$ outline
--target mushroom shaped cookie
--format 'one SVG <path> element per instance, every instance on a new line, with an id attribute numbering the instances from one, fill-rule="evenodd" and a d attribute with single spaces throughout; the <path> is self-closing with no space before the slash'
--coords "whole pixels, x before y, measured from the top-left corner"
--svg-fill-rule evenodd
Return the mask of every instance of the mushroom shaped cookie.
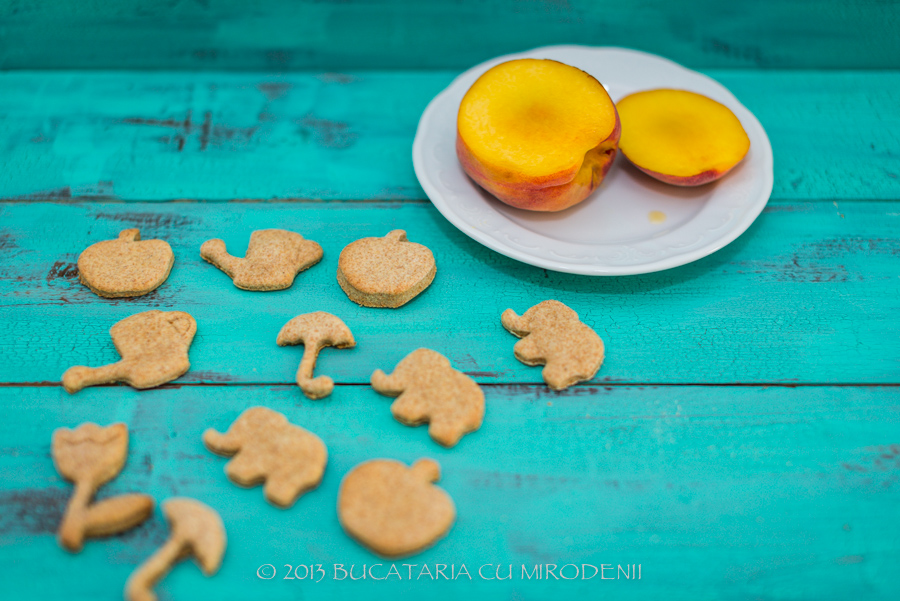
<path id="1" fill-rule="evenodd" d="M 226 466 L 226 473 L 232 481 L 242 486 L 253 486 L 265 481 L 264 492 L 265 497 L 271 504 L 287 509 L 305 492 L 316 487 L 321 481 L 327 460 L 327 450 L 321 439 L 301 427 L 291 424 L 283 414 L 264 407 L 252 407 L 241 414 L 224 435 L 210 428 L 203 433 L 204 444 L 214 453 L 234 457 Z"/>
<path id="2" fill-rule="evenodd" d="M 156 289 L 167 279 L 174 262 L 174 255 L 169 243 L 157 239 L 141 241 L 139 229 L 128 229 L 120 232 L 118 239 L 99 242 L 90 246 L 81 253 L 77 262 L 80 281 L 97 295 L 107 298 L 132 297 L 142 296 Z"/>
<path id="3" fill-rule="evenodd" d="M 231 277 L 235 286 L 244 290 L 257 291 L 272 291 L 285 289 L 291 286 L 296 275 L 319 262 L 324 254 L 319 243 L 305 239 L 297 233 L 279 229 L 266 229 L 253 232 L 244 258 L 234 257 L 227 252 L 225 243 L 220 239 L 207 240 L 201 247 L 201 258 L 214 265 Z"/>
<path id="4" fill-rule="evenodd" d="M 133 315 L 118 322 L 109 330 L 113 342 L 122 359 L 118 362 L 97 368 L 78 366 L 71 367 L 63 375 L 62 382 L 65 389 L 71 394 L 88 386 L 117 382 L 124 382 L 138 389 L 152 388 L 176 379 L 188 371 L 190 367 L 188 351 L 197 329 L 196 321 L 188 313 L 177 311 L 167 312 L 153 310 Z"/>
<path id="5" fill-rule="evenodd" d="M 338 516 L 343 527 L 350 536 L 377 554 L 386 558 L 398 558 L 414 554 L 427 548 L 446 535 L 455 520 L 456 512 L 453 501 L 445 491 L 432 484 L 440 478 L 440 466 L 432 459 L 420 459 L 409 468 L 400 462 L 386 459 L 376 459 L 359 464 L 343 478 L 338 497 Z"/>
<path id="6" fill-rule="evenodd" d="M 297 384 L 309 399 L 322 399 L 333 391 L 334 382 L 329 376 L 312 377 L 318 353 L 323 347 L 330 346 L 342 349 L 355 347 L 355 341 L 348 327 L 337 317 L 326 312 L 315 312 L 297 316 L 284 325 L 279 333 L 276 342 L 280 346 L 304 344 L 304 353 L 296 375 Z"/>
<path id="7" fill-rule="evenodd" d="M 406 231 L 395 229 L 382 238 L 364 238 L 348 244 L 340 253 L 337 279 L 341 287 L 351 300 L 361 305 L 369 307 L 397 308 L 407 303 L 429 286 L 435 277 L 436 265 L 433 254 L 427 247 L 407 240 Z"/>
<path id="8" fill-rule="evenodd" d="M 591 379 L 598 371 L 604 359 L 604 346 L 602 340 L 591 328 L 580 321 L 576 312 L 560 302 L 548 299 L 530 308 L 521 317 L 508 308 L 501 316 L 502 325 L 514 335 L 523 338 L 514 346 L 514 353 L 517 359 L 527 365 L 545 365 L 541 375 L 549 387 L 555 390 L 562 390 L 578 382 Z"/>
<path id="9" fill-rule="evenodd" d="M 485 408 L 484 395 L 477 383 L 465 374 L 454 369 L 444 356 L 432 350 L 421 348 L 411 353 L 400 362 L 390 376 L 377 369 L 370 378 L 373 388 L 381 394 L 398 398 L 391 406 L 392 415 L 403 424 L 414 426 L 429 422 L 429 434 L 437 442 L 446 447 L 455 446 L 463 435 L 478 429 L 482 423 Z"/>

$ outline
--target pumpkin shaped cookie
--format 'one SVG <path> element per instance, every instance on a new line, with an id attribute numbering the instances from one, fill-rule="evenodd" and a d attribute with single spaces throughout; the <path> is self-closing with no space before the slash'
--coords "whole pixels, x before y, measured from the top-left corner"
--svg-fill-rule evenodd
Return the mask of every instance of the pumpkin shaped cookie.
<path id="1" fill-rule="evenodd" d="M 323 442 L 315 435 L 301 427 L 291 424 L 283 414 L 264 407 L 252 407 L 241 414 L 224 434 L 209 428 L 203 435 L 203 442 L 212 452 L 226 456 L 233 456 L 226 466 L 226 473 L 232 481 L 242 486 L 253 486 L 265 481 L 264 492 L 265 498 L 274 505 L 287 509 L 305 492 L 318 486 L 322 478 L 327 460 L 327 451 Z"/>
<path id="2" fill-rule="evenodd" d="M 195 320 L 188 313 L 177 311 L 167 312 L 152 310 L 133 315 L 116 323 L 109 331 L 114 344 L 122 359 L 118 362 L 96 368 L 77 366 L 69 368 L 63 375 L 62 382 L 65 389 L 71 394 L 88 386 L 117 382 L 124 382 L 138 389 L 152 388 L 176 379 L 188 371 L 190 364 L 188 357 L 188 350 L 196 333 L 197 326 Z"/>
<path id="3" fill-rule="evenodd" d="M 407 355 L 397 366 L 391 376 L 377 369 L 370 378 L 373 388 L 381 394 L 397 398 L 391 406 L 392 413 L 396 420 L 406 425 L 415 426 L 428 422 L 430 436 L 441 445 L 448 447 L 455 446 L 463 435 L 476 430 L 481 426 L 485 408 L 484 395 L 477 383 L 465 374 L 454 369 L 447 358 L 433 350 L 422 348 Z"/>
<path id="4" fill-rule="evenodd" d="M 81 253 L 77 262 L 80 281 L 97 295 L 107 298 L 134 297 L 145 295 L 159 287 L 168 277 L 174 262 L 174 254 L 169 244 L 161 239 L 141 240 L 139 229 L 128 229 L 120 232 L 118 239 L 99 242 L 90 246 Z"/>
<path id="5" fill-rule="evenodd" d="M 279 229 L 265 229 L 252 232 L 249 244 L 244 258 L 234 257 L 228 253 L 224 241 L 217 239 L 207 240 L 201 247 L 201 257 L 221 270 L 231 277 L 235 286 L 242 289 L 252 291 L 272 291 L 286 289 L 292 285 L 296 275 L 319 262 L 324 254 L 319 243 L 305 239 L 297 233 Z"/>
<path id="6" fill-rule="evenodd" d="M 341 484 L 338 499 L 339 520 L 348 534 L 378 555 L 388 558 L 404 557 L 424 550 L 446 535 L 455 520 L 456 513 L 453 501 L 445 491 L 432 484 L 440 478 L 440 466 L 432 459 L 419 459 L 410 468 L 395 460 L 377 459 L 359 464 L 345 476 Z"/>
<path id="7" fill-rule="evenodd" d="M 395 229 L 382 238 L 364 238 L 348 244 L 340 253 L 337 279 L 341 287 L 351 300 L 363 306 L 394 308 L 404 305 L 428 287 L 435 277 L 436 266 L 433 254 L 427 247 L 407 240 L 406 231 Z"/>

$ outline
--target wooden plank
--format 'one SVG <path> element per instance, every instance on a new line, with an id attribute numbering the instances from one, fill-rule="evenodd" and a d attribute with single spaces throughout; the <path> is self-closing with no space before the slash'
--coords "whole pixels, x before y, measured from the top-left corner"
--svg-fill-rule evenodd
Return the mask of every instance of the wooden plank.
<path id="1" fill-rule="evenodd" d="M 0 73 L 0 141 L 4 149 L 4 168 L 0 173 L 0 199 L 108 199 L 155 201 L 187 198 L 204 200 L 312 198 L 319 199 L 425 199 L 411 166 L 410 151 L 419 117 L 429 100 L 452 80 L 452 72 L 400 72 L 333 74 L 111 73 L 84 72 L 24 73 Z M 775 155 L 774 199 L 900 199 L 900 172 L 895 161 L 900 152 L 900 72 L 769 72 L 732 70 L 708 72 L 730 89 L 758 116 L 771 138 Z"/>
<path id="2" fill-rule="evenodd" d="M 874 0 L 839 1 L 773 0 L 727 4 L 712 0 L 599 3 L 588 0 L 534 1 L 494 0 L 468 3 L 455 0 L 345 0 L 336 3 L 313 0 L 257 0 L 250 5 L 240 0 L 205 0 L 201 2 L 149 3 L 138 0 L 99 0 L 86 6 L 63 3 L 25 3 L 3 0 L 0 4 L 0 68 L 246 69 L 255 70 L 378 68 L 460 68 L 500 54 L 548 44 L 570 43 L 634 47 L 666 55 L 680 62 L 705 67 L 897 68 L 900 49 L 896 32 L 900 24 L 895 2 Z"/>
<path id="3" fill-rule="evenodd" d="M 519 311 L 552 297 L 574 308 L 607 342 L 607 358 L 596 381 L 626 383 L 899 383 L 900 375 L 900 201 L 842 203 L 772 203 L 748 232 L 723 250 L 693 264 L 655 274 L 614 278 L 593 278 L 549 272 L 510 260 L 475 243 L 450 225 L 430 204 L 366 203 L 90 204 L 0 203 L 0 303 L 5 318 L 0 322 L 0 382 L 56 382 L 71 364 L 100 365 L 118 359 L 107 333 L 116 320 L 150 308 L 186 310 L 196 317 L 200 329 L 191 350 L 192 369 L 181 382 L 291 383 L 303 349 L 276 347 L 275 338 L 282 325 L 297 314 L 324 309 L 341 317 L 355 334 L 359 347 L 342 351 L 325 349 L 318 369 L 343 383 L 367 383 L 374 368 L 389 369 L 416 347 L 433 347 L 481 382 L 540 382 L 539 369 L 524 366 L 512 356 L 513 337 L 502 328 L 499 317 L 507 307 Z M 398 311 L 358 307 L 345 296 L 335 281 L 337 256 L 346 244 L 363 236 L 380 236 L 395 228 L 407 229 L 410 239 L 428 244 L 437 258 L 438 274 L 431 288 Z M 172 244 L 177 258 L 168 283 L 150 295 L 130 300 L 101 300 L 78 282 L 75 261 L 84 247 L 137 226 L 145 239 L 160 237 Z M 290 290 L 266 293 L 241 291 L 222 273 L 198 257 L 201 243 L 220 236 L 236 256 L 243 254 L 251 231 L 269 227 L 293 229 L 323 245 L 324 261 L 300 275 Z M 92 391 L 83 391 L 76 398 L 91 399 Z"/>
<path id="4" fill-rule="evenodd" d="M 303 400 L 292 387 L 218 386 L 172 388 L 145 392 L 105 389 L 90 397 L 70 397 L 58 388 L 0 388 L 4 418 L 0 423 L 0 562 L 16 566 L 15 578 L 3 578 L 4 598 L 92 600 L 119 599 L 126 576 L 166 537 L 161 515 L 127 535 L 90 543 L 76 556 L 58 549 L 53 535 L 71 488 L 55 473 L 48 450 L 52 430 L 91 421 L 102 424 L 125 421 L 131 434 L 128 462 L 122 474 L 102 490 L 102 496 L 143 490 L 160 501 L 177 494 L 198 498 L 220 511 L 230 540 L 220 574 L 207 580 L 190 562 L 177 568 L 160 586 L 164 599 L 395 599 L 405 594 L 444 600 L 466 597 L 536 599 L 613 597 L 617 599 L 809 599 L 842 601 L 864 589 L 867 601 L 894 600 L 900 593 L 895 569 L 898 559 L 896 507 L 900 501 L 900 407 L 896 388 L 664 387 L 607 389 L 581 386 L 562 394 L 550 394 L 542 387 L 486 387 L 487 414 L 483 427 L 449 451 L 430 441 L 424 428 L 410 429 L 391 419 L 388 400 L 367 387 L 341 387 L 326 401 Z M 353 565 L 358 577 L 363 565 L 381 564 L 372 574 L 383 577 L 391 565 L 360 548 L 341 531 L 334 508 L 342 475 L 361 461 L 384 456 L 408 462 L 428 456 L 441 463 L 442 485 L 454 499 L 459 517 L 448 537 L 431 550 L 395 563 L 404 580 L 333 580 L 334 564 Z M 206 452 L 199 436 L 209 426 L 223 431 L 246 407 L 266 404 L 319 435 L 329 447 L 329 462 L 322 485 L 285 512 L 266 505 L 259 488 L 244 490 L 230 484 L 222 471 L 226 460 Z M 641 580 L 522 580 L 521 565 L 641 564 Z M 473 581 L 416 579 L 425 563 L 433 575 L 436 563 L 466 565 Z M 282 580 L 287 564 L 323 564 L 327 576 L 319 582 Z M 512 581 L 481 581 L 476 570 L 485 564 L 499 565 L 514 567 Z M 266 582 L 255 576 L 261 564 L 272 564 L 280 575 Z M 416 564 L 411 581 L 403 564 Z"/>

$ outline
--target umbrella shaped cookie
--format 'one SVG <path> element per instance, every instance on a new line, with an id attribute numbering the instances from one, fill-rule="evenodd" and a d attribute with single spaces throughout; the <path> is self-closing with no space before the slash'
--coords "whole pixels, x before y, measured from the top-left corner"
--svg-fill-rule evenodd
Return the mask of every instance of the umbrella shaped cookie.
<path id="1" fill-rule="evenodd" d="M 331 346 L 341 349 L 354 347 L 356 343 L 348 327 L 337 317 L 329 313 L 320 311 L 297 316 L 289 321 L 279 332 L 276 342 L 279 346 L 304 344 L 304 353 L 296 375 L 297 384 L 309 399 L 320 399 L 331 394 L 334 385 L 333 380 L 327 376 L 312 377 L 318 353 L 324 347 Z"/>

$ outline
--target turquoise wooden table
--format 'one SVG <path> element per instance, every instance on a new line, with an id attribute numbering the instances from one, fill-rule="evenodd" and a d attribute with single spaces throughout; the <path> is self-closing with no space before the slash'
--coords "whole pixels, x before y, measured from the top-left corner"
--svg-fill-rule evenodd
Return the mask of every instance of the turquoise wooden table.
<path id="1" fill-rule="evenodd" d="M 36 7 L 0 0 L 0 453 L 0 599 L 119 600 L 127 577 L 168 535 L 161 513 L 125 535 L 90 541 L 78 555 L 61 550 L 54 536 L 72 487 L 55 472 L 49 451 L 52 431 L 86 422 L 128 424 L 131 438 L 126 468 L 100 495 L 142 491 L 158 500 L 188 495 L 215 507 L 225 522 L 229 543 L 220 572 L 208 579 L 190 562 L 179 565 L 159 586 L 160 599 L 516 599 L 897 600 L 900 596 L 900 64 L 897 2 L 757 2 L 734 6 L 708 0 L 616 6 L 587 2 L 236 2 L 104 2 Z M 637 47 L 697 68 L 727 86 L 766 128 L 775 153 L 775 185 L 768 206 L 752 228 L 723 250 L 690 265 L 649 275 L 595 279 L 544 271 L 491 252 L 457 231 L 433 208 L 416 181 L 409 155 L 416 124 L 427 102 L 463 70 L 497 54 L 559 42 Z M 459 515 L 447 538 L 428 551 L 394 563 L 400 576 L 384 579 L 391 566 L 356 544 L 339 527 L 335 504 L 341 477 L 361 460 L 436 458 Z M 223 431 L 244 408 L 267 405 L 322 437 L 330 453 L 324 481 L 287 511 L 266 504 L 259 489 L 238 489 L 223 475 L 225 460 L 206 451 L 200 435 L 209 426 Z M 391 418 L 388 400 L 368 386 L 373 369 L 389 369 L 418 346 L 439 350 L 483 387 L 487 406 L 484 426 L 450 451 Z M 199 322 L 188 374 L 170 384 L 141 393 L 125 386 L 94 387 L 70 396 L 58 383 L 65 368 L 117 360 L 107 329 L 121 318 L 152 308 L 188 311 Z M 567 303 L 605 339 L 608 357 L 595 379 L 558 393 L 543 386 L 539 370 L 518 363 L 499 317 L 506 307 L 520 312 L 548 297 Z M 335 282 L 337 255 L 348 242 L 400 228 L 432 248 L 439 268 L 433 286 L 397 311 L 359 308 Z M 201 242 L 218 236 L 239 253 L 255 228 L 295 230 L 323 245 L 324 259 L 283 292 L 243 292 L 198 256 Z M 101 300 L 79 283 L 75 259 L 86 246 L 132 227 L 170 242 L 177 257 L 170 278 L 159 290 L 137 299 Z M 357 348 L 322 351 L 318 368 L 338 382 L 333 395 L 310 402 L 292 382 L 303 349 L 276 347 L 274 338 L 287 319 L 316 309 L 335 313 L 352 329 Z M 261 579 L 257 570 L 268 563 L 277 577 Z"/>

